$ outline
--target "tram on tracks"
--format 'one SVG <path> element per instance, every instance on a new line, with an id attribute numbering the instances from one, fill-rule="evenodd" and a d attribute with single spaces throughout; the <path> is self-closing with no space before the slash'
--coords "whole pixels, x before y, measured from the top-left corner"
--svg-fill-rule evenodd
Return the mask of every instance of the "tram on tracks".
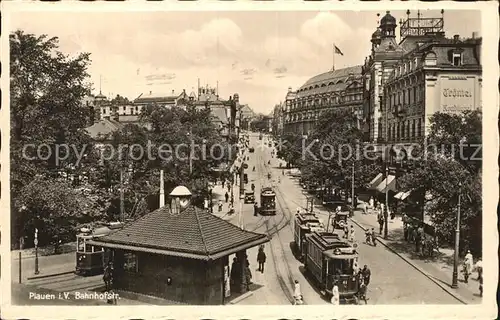
<path id="1" fill-rule="evenodd" d="M 304 255 L 306 251 L 306 245 L 305 236 L 310 233 L 317 231 L 325 231 L 324 226 L 315 214 L 311 212 L 306 212 L 302 213 L 298 213 L 295 215 L 294 236 L 294 242 L 297 258 L 302 261 L 304 259 Z"/>
<path id="2" fill-rule="evenodd" d="M 357 246 L 349 244 L 347 241 L 341 239 L 339 235 L 335 233 L 316 231 L 306 235 L 306 252 L 304 264 L 306 272 L 310 274 L 317 283 L 323 294 L 331 297 L 334 284 L 337 284 L 341 300 L 350 303 L 358 303 L 358 297 L 360 286 L 360 274 L 355 274 L 354 268 L 354 262 L 358 259 Z"/>
<path id="3" fill-rule="evenodd" d="M 274 191 L 271 187 L 265 187 L 261 189 L 260 199 L 261 203 L 260 210 L 259 210 L 261 215 L 275 215 L 276 213 L 276 195 Z"/>
<path id="4" fill-rule="evenodd" d="M 89 244 L 88 241 L 91 240 L 108 235 L 115 230 L 123 227 L 123 223 L 116 222 L 114 223 L 109 223 L 93 229 L 85 227 L 80 229 L 80 233 L 77 234 L 76 257 L 76 264 L 75 273 L 82 276 L 101 274 L 104 270 L 104 265 L 107 263 L 104 248 Z"/>

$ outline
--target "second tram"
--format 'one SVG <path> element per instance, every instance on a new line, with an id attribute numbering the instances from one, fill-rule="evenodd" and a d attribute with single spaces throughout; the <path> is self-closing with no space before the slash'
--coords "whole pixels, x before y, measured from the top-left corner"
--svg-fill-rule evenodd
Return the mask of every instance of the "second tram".
<path id="1" fill-rule="evenodd" d="M 305 236 L 311 232 L 320 231 L 324 231 L 324 226 L 318 218 L 314 213 L 297 213 L 295 216 L 294 235 L 294 239 L 296 252 L 299 260 L 302 260 L 306 251 L 306 245 Z"/>
<path id="2" fill-rule="evenodd" d="M 264 187 L 261 191 L 260 199 L 261 203 L 260 210 L 259 210 L 262 215 L 275 215 L 276 213 L 276 195 L 273 189 L 269 187 Z"/>

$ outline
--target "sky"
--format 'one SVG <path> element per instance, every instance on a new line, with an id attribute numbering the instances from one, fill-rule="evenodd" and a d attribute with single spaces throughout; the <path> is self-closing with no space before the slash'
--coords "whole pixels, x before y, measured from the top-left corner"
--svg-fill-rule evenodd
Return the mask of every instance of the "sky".
<path id="1" fill-rule="evenodd" d="M 377 26 L 377 21 L 386 13 L 382 11 L 294 11 L 150 12 L 118 12 L 114 13 L 74 12 L 24 12 L 11 14 L 10 30 L 21 29 L 28 33 L 45 34 L 59 37 L 59 50 L 71 56 L 84 52 L 90 52 L 92 62 L 88 70 L 96 95 L 101 87 L 105 96 L 121 95 L 133 99 L 141 95 L 170 95 L 173 89 L 174 93 L 197 91 L 198 79 L 202 85 L 218 86 L 220 98 L 227 99 L 236 92 L 240 95 L 240 103 L 249 105 L 254 111 L 268 114 L 279 101 L 284 101 L 288 86 L 295 90 L 313 76 L 331 70 L 334 60 L 336 69 L 363 64 L 366 56 L 370 54 L 370 38 Z M 444 12 L 444 24 L 447 37 L 459 34 L 463 37 L 470 37 L 474 31 L 481 35 L 481 17 L 479 11 L 449 10 Z M 440 11 L 421 10 L 421 17 L 441 17 Z M 390 11 L 398 21 L 406 16 L 405 11 Z M 332 56 L 334 44 L 345 54 Z M 416 10 L 409 15 L 416 17 Z M 399 36 L 399 27 L 395 30 Z"/>

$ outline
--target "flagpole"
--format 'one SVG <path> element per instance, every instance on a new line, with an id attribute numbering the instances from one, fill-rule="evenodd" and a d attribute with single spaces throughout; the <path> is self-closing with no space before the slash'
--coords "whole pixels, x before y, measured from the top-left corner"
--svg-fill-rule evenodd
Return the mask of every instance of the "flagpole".
<path id="1" fill-rule="evenodd" d="M 333 48 L 332 65 L 332 71 L 336 70 L 335 69 L 335 45 L 333 42 L 332 46 L 333 44 L 332 50 Z"/>

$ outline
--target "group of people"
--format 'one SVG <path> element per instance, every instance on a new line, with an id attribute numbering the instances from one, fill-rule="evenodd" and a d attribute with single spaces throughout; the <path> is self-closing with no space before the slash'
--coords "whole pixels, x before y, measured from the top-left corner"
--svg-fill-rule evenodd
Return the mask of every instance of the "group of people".
<path id="1" fill-rule="evenodd" d="M 353 276 L 359 279 L 359 289 L 356 295 L 358 300 L 363 300 L 366 304 L 368 299 L 367 296 L 367 289 L 370 282 L 371 276 L 371 271 L 366 264 L 363 268 L 364 269 L 360 269 L 358 263 L 357 258 L 353 262 L 352 268 Z M 338 285 L 340 281 L 340 276 L 334 278 L 332 292 L 331 303 L 335 305 L 340 305 L 340 294 Z"/>
<path id="2" fill-rule="evenodd" d="M 250 264 L 247 256 L 245 254 L 244 261 L 240 261 L 239 257 L 235 257 L 231 266 L 230 279 L 231 286 L 233 291 L 239 291 L 237 287 L 242 280 L 244 286 L 248 291 L 250 288 L 250 284 L 252 284 L 252 273 L 250 268 Z M 257 271 L 263 273 L 266 260 L 266 255 L 264 249 L 264 245 L 260 245 L 258 250 L 257 257 L 258 268 Z"/>
<path id="3" fill-rule="evenodd" d="M 476 279 L 479 283 L 479 293 L 482 298 L 483 292 L 483 273 L 482 260 L 480 257 L 477 261 L 475 265 L 474 263 L 474 259 L 472 254 L 469 249 L 465 256 L 463 264 L 463 268 L 462 270 L 464 278 L 464 282 L 467 283 L 470 276 L 474 270 L 477 272 L 477 279 Z"/>

